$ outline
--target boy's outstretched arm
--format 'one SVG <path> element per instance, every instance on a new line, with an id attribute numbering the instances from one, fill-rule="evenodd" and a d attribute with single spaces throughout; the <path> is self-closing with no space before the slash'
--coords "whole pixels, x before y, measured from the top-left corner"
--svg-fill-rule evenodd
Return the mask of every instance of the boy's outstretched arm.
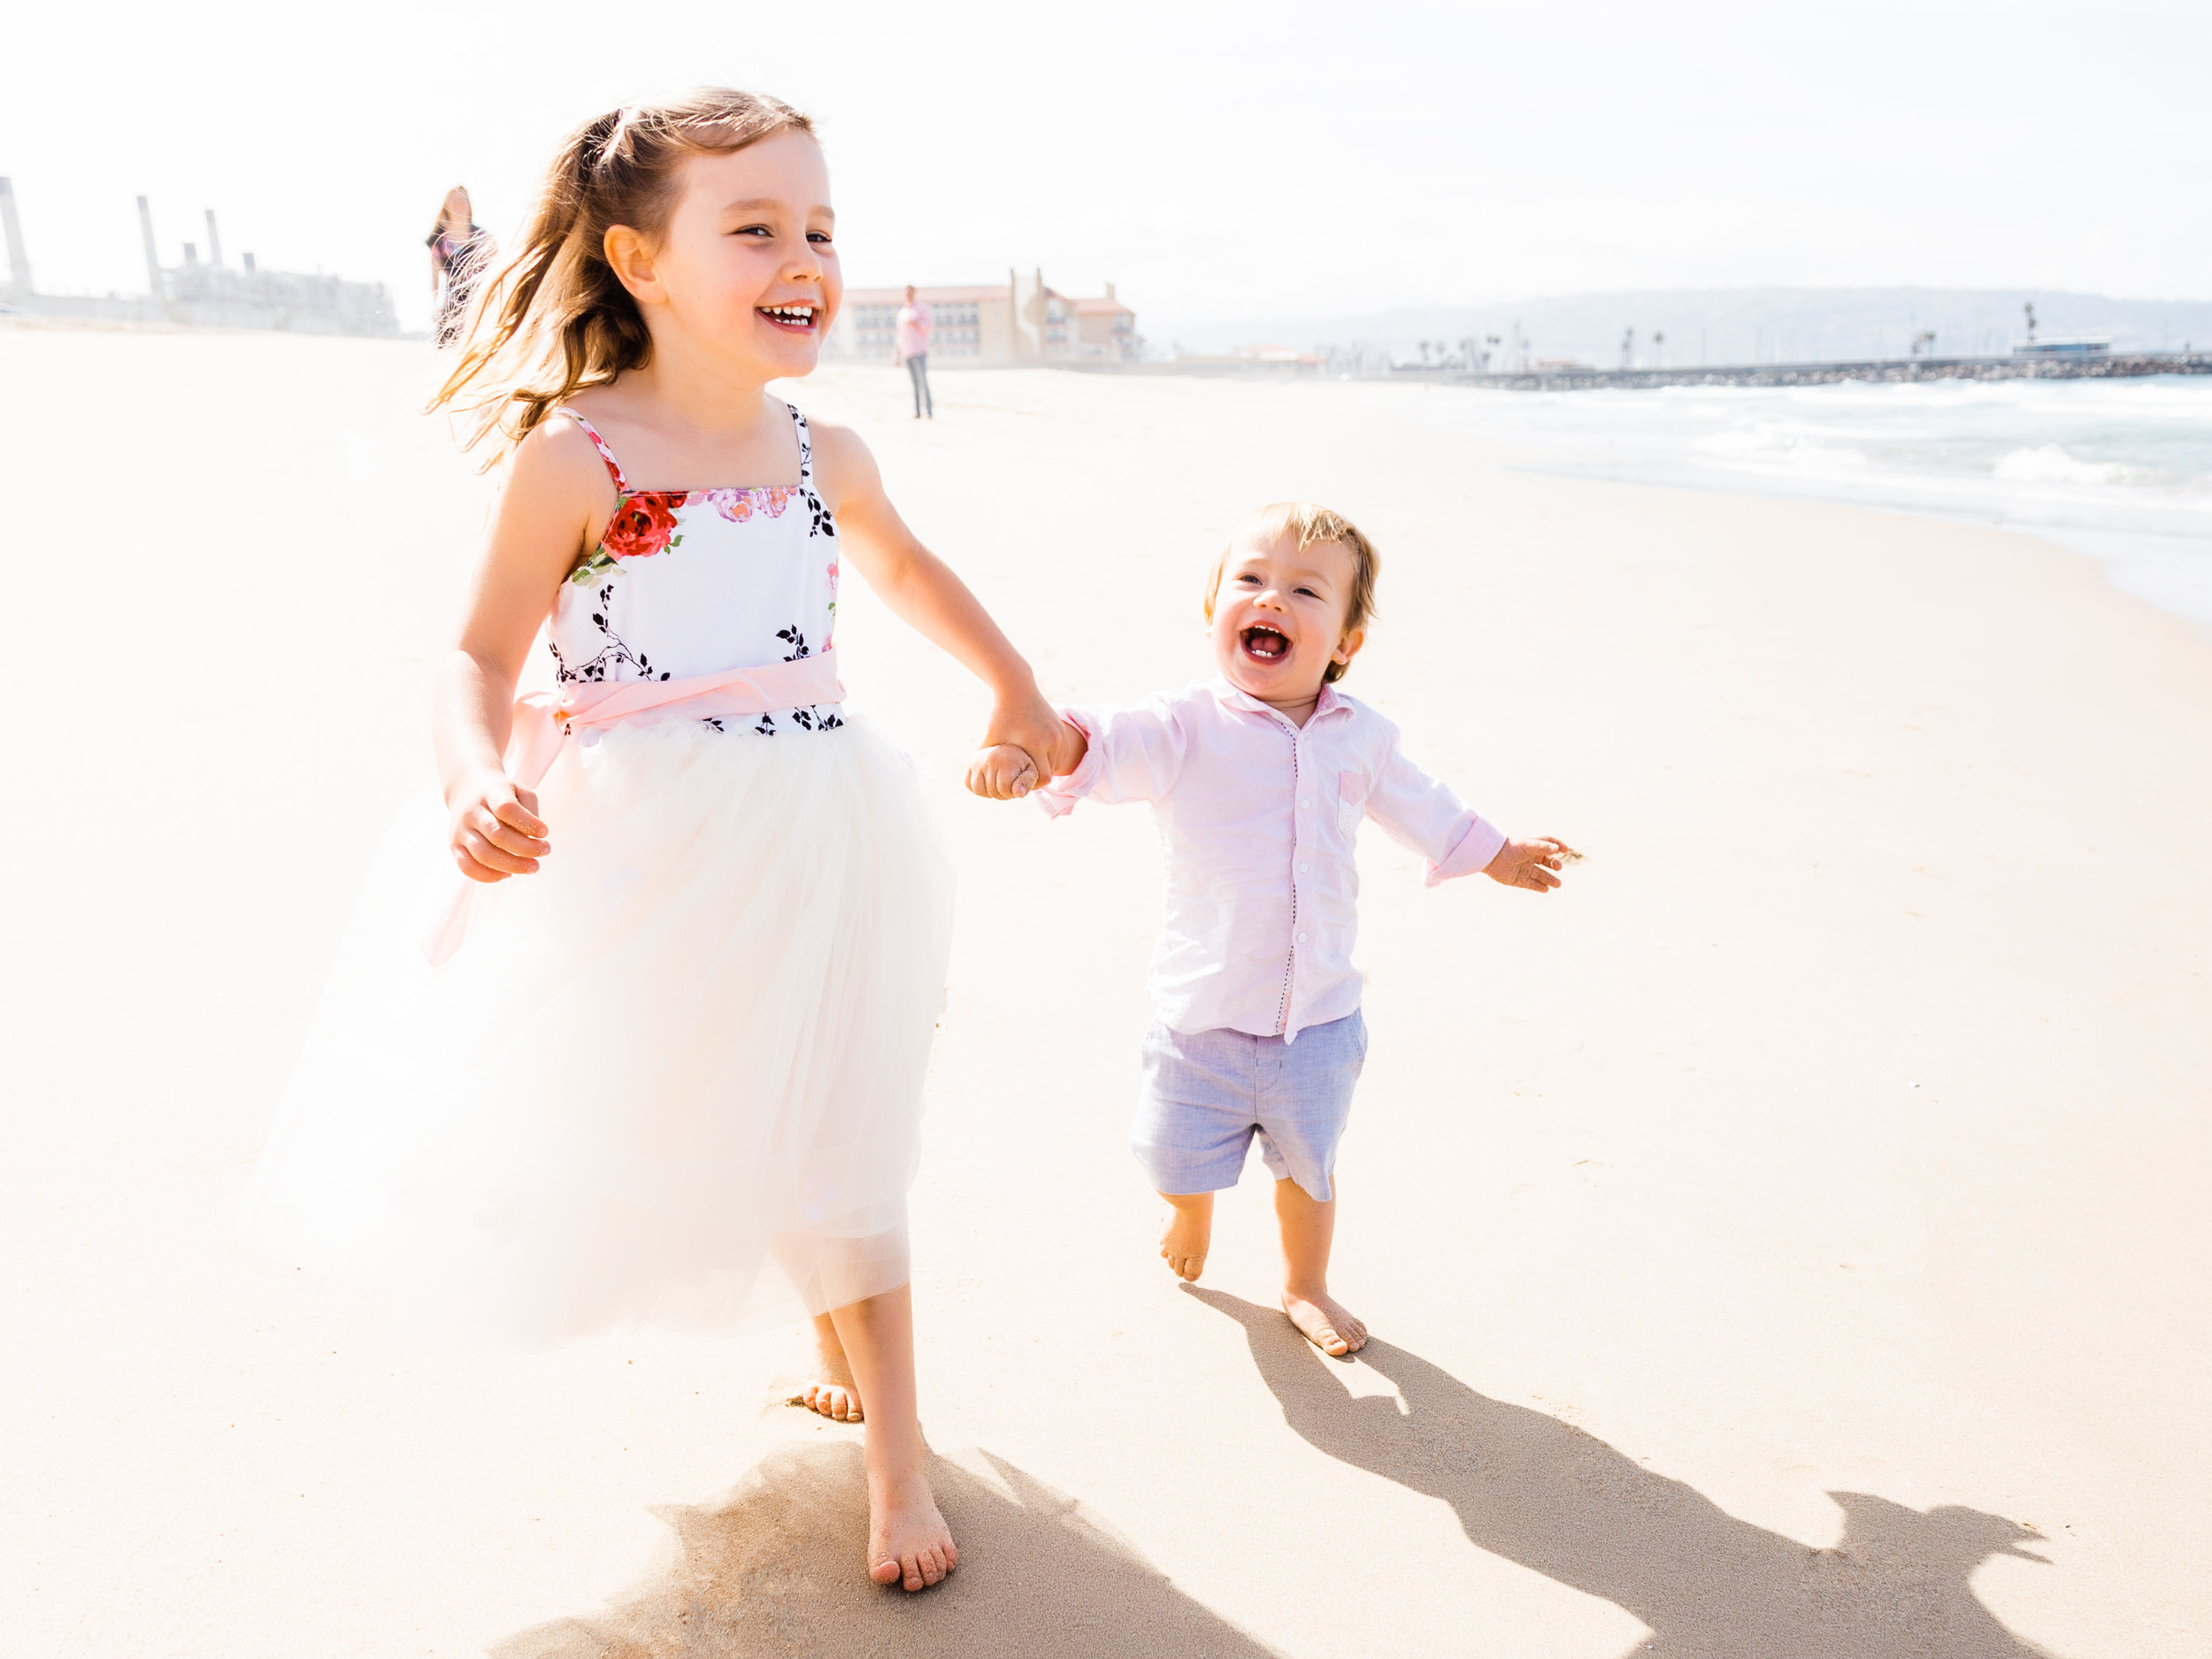
<path id="1" fill-rule="evenodd" d="M 1402 753 L 1393 730 L 1388 751 L 1365 803 L 1367 814 L 1394 839 L 1429 859 L 1427 885 L 1482 872 L 1507 886 L 1543 894 L 1560 886 L 1563 864 L 1578 861 L 1582 855 L 1555 838 L 1514 839 L 1463 805 L 1448 787 L 1422 771 Z"/>

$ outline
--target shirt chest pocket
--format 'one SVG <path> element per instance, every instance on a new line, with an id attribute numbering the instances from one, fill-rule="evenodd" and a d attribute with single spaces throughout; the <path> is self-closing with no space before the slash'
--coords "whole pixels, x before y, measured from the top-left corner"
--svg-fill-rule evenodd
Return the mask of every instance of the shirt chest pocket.
<path id="1" fill-rule="evenodd" d="M 1345 771 L 1338 773 L 1337 815 L 1340 831 L 1348 837 L 1354 836 L 1365 812 L 1370 789 L 1369 780 L 1363 773 L 1355 771 Z"/>

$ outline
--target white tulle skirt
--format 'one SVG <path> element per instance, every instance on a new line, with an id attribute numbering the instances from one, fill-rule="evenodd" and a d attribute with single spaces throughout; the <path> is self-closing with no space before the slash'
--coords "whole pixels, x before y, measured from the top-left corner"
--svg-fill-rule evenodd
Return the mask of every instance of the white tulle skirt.
<path id="1" fill-rule="evenodd" d="M 442 968 L 427 964 L 419 941 L 452 876 L 442 811 L 428 800 L 393 831 L 372 872 L 244 1205 L 246 1240 L 286 1260 L 388 1286 L 411 1323 L 460 1340 L 539 1345 L 634 1323 L 726 1332 L 893 1290 L 909 1277 L 904 1202 L 917 1167 L 923 1089 L 949 955 L 953 873 L 909 762 L 858 719 L 826 733 L 720 733 L 691 720 L 618 728 L 564 750 L 539 792 L 553 849 L 539 872 L 476 890 L 466 942 Z"/>

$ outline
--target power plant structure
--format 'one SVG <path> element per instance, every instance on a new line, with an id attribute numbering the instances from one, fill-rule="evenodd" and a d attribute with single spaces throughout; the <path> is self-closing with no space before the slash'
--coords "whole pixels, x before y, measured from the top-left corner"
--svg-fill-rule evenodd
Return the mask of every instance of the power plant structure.
<path id="1" fill-rule="evenodd" d="M 349 281 L 334 276 L 261 270 L 248 251 L 234 267 L 224 262 L 215 211 L 205 210 L 206 259 L 194 242 L 184 242 L 182 264 L 165 267 L 160 262 L 148 197 L 136 198 L 149 286 L 146 296 L 45 295 L 36 292 L 11 179 L 0 176 L 0 230 L 4 230 L 7 260 L 6 281 L 0 285 L 0 313 L 173 324 L 190 326 L 390 337 L 399 333 L 396 312 L 384 285 Z"/>

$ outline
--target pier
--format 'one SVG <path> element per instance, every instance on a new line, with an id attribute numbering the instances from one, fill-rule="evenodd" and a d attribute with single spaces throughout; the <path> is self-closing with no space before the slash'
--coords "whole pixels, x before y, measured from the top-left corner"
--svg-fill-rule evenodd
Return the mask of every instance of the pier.
<path id="1" fill-rule="evenodd" d="M 1857 361 L 1671 368 L 1654 367 L 1609 369 L 1574 365 L 1495 373 L 1440 366 L 1401 365 L 1371 378 L 1429 382 L 1511 390 L 1555 391 L 1733 386 L 1787 387 L 1857 382 L 1901 382 L 1951 380 L 2092 379 L 2212 373 L 2212 350 L 1960 357 L 1915 357 Z"/>

